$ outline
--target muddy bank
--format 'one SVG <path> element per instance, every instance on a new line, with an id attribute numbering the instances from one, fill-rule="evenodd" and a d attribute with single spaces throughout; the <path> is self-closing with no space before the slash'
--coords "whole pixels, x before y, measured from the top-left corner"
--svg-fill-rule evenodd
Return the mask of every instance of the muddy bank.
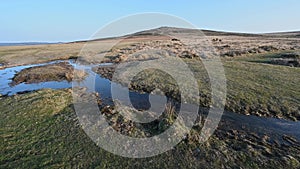
<path id="1" fill-rule="evenodd" d="M 66 81 L 71 82 L 74 78 L 78 79 L 82 78 L 82 79 L 87 75 L 86 72 L 82 71 L 78 71 L 74 69 L 72 65 L 67 62 L 59 62 L 61 63 L 57 63 L 46 65 L 23 69 L 23 70 L 19 72 L 13 77 L 11 85 L 13 86 L 22 83 L 30 84 L 35 83 L 45 82 L 52 81 L 56 81 L 58 82 L 66 80 Z M 77 77 L 73 76 L 75 75 L 74 71 L 77 71 L 76 74 Z"/>

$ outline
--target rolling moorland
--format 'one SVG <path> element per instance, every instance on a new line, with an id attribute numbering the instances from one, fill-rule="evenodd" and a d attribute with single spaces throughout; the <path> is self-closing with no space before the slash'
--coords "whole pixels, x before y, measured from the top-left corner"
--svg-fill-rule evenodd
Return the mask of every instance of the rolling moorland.
<path id="1" fill-rule="evenodd" d="M 0 46 L 0 77 L 9 74 L 10 69 L 18 68 L 7 81 L 0 82 L 1 86 L 6 86 L 0 88 L 1 150 L 0 164 L 1 168 L 22 168 L 26 167 L 35 168 L 47 167 L 62 168 L 131 168 L 135 167 L 144 168 L 240 168 L 300 168 L 300 126 L 299 122 L 300 118 L 300 32 L 293 32 L 262 34 L 253 34 L 233 33 L 204 30 L 205 38 L 197 30 L 165 27 L 144 31 L 121 37 L 55 44 L 24 46 Z M 196 102 L 202 108 L 198 115 L 204 119 L 211 104 L 210 85 L 208 76 L 201 59 L 211 59 L 210 57 L 197 53 L 196 48 L 203 49 L 198 39 L 204 40 L 212 46 L 220 58 L 224 68 L 227 84 L 227 91 L 225 112 L 217 129 L 207 142 L 201 143 L 199 137 L 203 124 L 203 120 L 199 120 L 188 135 L 173 149 L 160 155 L 144 159 L 131 159 L 118 156 L 110 153 L 97 146 L 83 131 L 75 113 L 72 96 L 71 80 L 83 80 L 90 74 L 95 73 L 99 78 L 121 84 L 136 93 L 150 93 L 157 87 L 167 96 L 177 102 L 181 101 L 180 92 L 173 79 L 160 71 L 149 69 L 140 73 L 128 84 L 122 82 L 131 75 L 122 72 L 119 76 L 112 78 L 118 65 L 122 63 L 134 63 L 140 61 L 146 62 L 164 57 L 172 57 L 179 58 L 185 62 L 193 73 L 199 85 L 200 99 L 188 98 L 189 102 Z M 114 105 L 106 101 L 106 93 L 100 90 L 96 93 L 90 93 L 97 95 L 99 109 L 113 128 L 122 134 L 134 137 L 148 137 L 160 133 L 173 124 L 176 119 L 176 109 L 168 104 L 161 116 L 151 124 L 139 124 L 121 116 L 119 111 L 135 111 L 131 109 L 117 110 Z M 75 61 L 92 64 L 89 72 L 78 71 L 73 66 Z M 35 85 L 42 84 L 38 90 L 22 90 L 22 85 Z M 155 49 L 169 51 L 166 53 L 138 53 L 142 51 Z M 63 86 L 58 89 L 47 85 L 54 81 Z M 169 33 L 176 36 L 171 37 L 164 34 Z M 182 40 L 176 37 L 182 37 L 189 40 Z M 84 93 L 81 97 L 89 99 Z M 103 67 L 102 63 L 111 63 Z M 37 66 L 21 67 L 33 64 Z M 10 89 L 15 92 L 9 93 Z"/>

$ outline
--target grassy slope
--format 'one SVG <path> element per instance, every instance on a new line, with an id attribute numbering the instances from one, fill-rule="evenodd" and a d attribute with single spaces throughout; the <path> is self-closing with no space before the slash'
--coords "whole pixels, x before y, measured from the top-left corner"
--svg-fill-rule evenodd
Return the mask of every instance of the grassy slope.
<path id="1" fill-rule="evenodd" d="M 233 104 L 238 104 L 238 100 L 248 111 L 251 109 L 261 114 L 266 114 L 263 112 L 268 112 L 273 116 L 286 118 L 294 120 L 299 119 L 300 115 L 300 90 L 299 86 L 300 82 L 300 69 L 292 67 L 277 65 L 267 64 L 267 62 L 274 58 L 278 58 L 281 53 L 287 53 L 286 51 L 282 52 L 255 55 L 246 57 L 238 57 L 231 60 L 233 61 L 225 61 L 225 67 L 228 84 L 229 99 L 233 100 Z"/>
<path id="2" fill-rule="evenodd" d="M 266 64 L 261 64 L 246 62 L 235 62 L 226 62 L 224 63 L 227 78 L 228 92 L 228 104 L 227 108 L 235 112 L 255 114 L 256 111 L 259 114 L 266 115 L 268 114 L 277 117 L 283 117 L 295 120 L 300 118 L 300 91 L 299 87 L 300 81 L 300 69 L 283 66 L 278 66 Z M 239 111 L 238 106 L 242 106 Z"/>

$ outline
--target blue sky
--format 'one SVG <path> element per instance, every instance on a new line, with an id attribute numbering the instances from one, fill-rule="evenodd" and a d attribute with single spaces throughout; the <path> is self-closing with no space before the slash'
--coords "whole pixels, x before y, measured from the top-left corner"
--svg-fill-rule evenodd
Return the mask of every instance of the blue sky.
<path id="1" fill-rule="evenodd" d="M 49 1 L 33 0 L 16 0 L 12 1 L 0 1 L 0 19 L 1 23 L 0 30 L 0 42 L 18 42 L 33 41 L 46 42 L 69 41 L 87 39 L 92 35 L 100 28 L 113 21 L 121 17 L 133 14 L 147 12 L 160 12 L 177 16 L 184 19 L 200 28 L 218 30 L 244 32 L 266 32 L 287 31 L 300 30 L 300 0 L 294 0 L 217 0 L 198 1 L 180 0 L 111 0 L 105 1 L 81 0 L 53 0 Z"/>

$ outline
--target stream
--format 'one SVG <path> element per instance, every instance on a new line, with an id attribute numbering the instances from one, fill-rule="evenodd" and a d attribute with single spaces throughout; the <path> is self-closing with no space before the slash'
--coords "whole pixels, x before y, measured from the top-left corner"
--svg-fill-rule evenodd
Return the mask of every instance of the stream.
<path id="1" fill-rule="evenodd" d="M 112 85 L 117 86 L 118 89 L 122 91 L 118 97 L 120 100 L 125 99 L 124 91 L 129 93 L 131 104 L 137 109 L 141 109 L 148 110 L 154 107 L 150 105 L 159 105 L 159 103 L 155 103 L 155 100 L 159 101 L 167 99 L 163 96 L 158 96 L 145 93 L 140 93 L 127 90 L 129 89 L 102 77 L 92 71 L 93 66 L 105 66 L 110 64 L 88 65 L 79 65 L 73 60 L 63 61 L 65 60 L 59 60 L 41 64 L 36 64 L 12 67 L 0 70 L 0 94 L 10 96 L 15 94 L 47 88 L 54 89 L 72 88 L 72 82 L 64 81 L 56 82 L 58 81 L 53 81 L 30 84 L 23 83 L 13 86 L 10 85 L 15 74 L 27 68 L 62 62 L 68 62 L 76 68 L 85 69 L 89 75 L 82 81 L 76 82 L 78 86 L 86 87 L 91 83 L 95 83 L 95 89 L 87 89 L 89 90 L 98 92 L 105 104 L 112 104 L 112 96 L 111 89 Z M 223 128 L 225 130 L 242 130 L 248 133 L 255 133 L 258 135 L 262 135 L 266 134 L 277 140 L 282 140 L 282 135 L 288 135 L 300 140 L 300 122 L 295 122 L 282 119 L 253 116 L 252 115 L 248 116 L 225 111 L 223 114 L 219 128 Z M 150 99 L 152 98 L 159 98 L 157 99 Z"/>

